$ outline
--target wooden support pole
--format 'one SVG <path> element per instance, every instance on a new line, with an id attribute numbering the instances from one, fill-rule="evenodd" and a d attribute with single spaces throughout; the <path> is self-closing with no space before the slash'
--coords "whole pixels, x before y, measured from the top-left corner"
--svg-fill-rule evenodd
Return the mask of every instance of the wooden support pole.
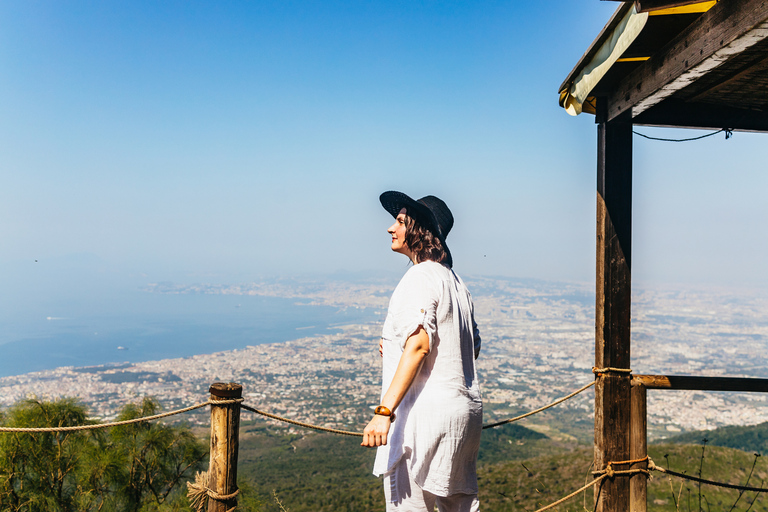
<path id="1" fill-rule="evenodd" d="M 596 299 L 596 336 L 595 367 L 630 369 L 631 235 L 632 171 L 632 120 L 630 111 L 610 121 L 606 120 L 607 105 L 602 100 L 598 105 L 598 145 Z M 630 375 L 626 373 L 608 372 L 598 375 L 595 390 L 595 470 L 603 470 L 609 462 L 628 460 L 630 453 L 629 439 L 630 423 Z M 629 478 L 614 478 L 604 480 L 596 491 L 596 512 L 626 512 L 629 508 Z"/>
<path id="2" fill-rule="evenodd" d="M 214 496 L 209 495 L 208 504 L 208 512 L 226 512 L 237 506 L 237 499 L 234 495 L 237 491 L 237 470 L 239 431 L 240 403 L 231 403 L 216 405 L 214 402 L 242 398 L 242 386 L 234 383 L 215 383 L 210 386 L 211 399 L 214 403 L 211 407 L 211 424 L 210 457 L 208 476 L 208 487 L 223 498 L 218 499 Z"/>
<path id="3" fill-rule="evenodd" d="M 630 441 L 630 460 L 644 459 L 647 455 L 647 414 L 646 387 L 632 378 L 631 393 L 631 418 Z M 630 512 L 647 512 L 647 476 L 641 473 L 630 476 Z M 649 463 L 645 462 L 632 464 L 629 469 L 647 469 Z"/>

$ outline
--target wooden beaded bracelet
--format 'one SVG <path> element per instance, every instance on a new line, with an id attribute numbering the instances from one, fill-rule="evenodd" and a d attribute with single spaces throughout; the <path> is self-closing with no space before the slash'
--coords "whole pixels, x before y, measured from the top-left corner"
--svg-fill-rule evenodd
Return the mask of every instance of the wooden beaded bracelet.
<path id="1" fill-rule="evenodd" d="M 388 408 L 382 405 L 380 405 L 375 408 L 374 413 L 374 414 L 379 415 L 390 417 L 390 420 L 393 421 L 395 420 L 395 414 Z"/>

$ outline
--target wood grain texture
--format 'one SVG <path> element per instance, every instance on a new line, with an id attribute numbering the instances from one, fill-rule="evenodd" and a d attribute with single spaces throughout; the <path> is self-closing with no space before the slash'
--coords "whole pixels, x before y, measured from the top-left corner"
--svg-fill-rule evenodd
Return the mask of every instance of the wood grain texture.
<path id="1" fill-rule="evenodd" d="M 647 456 L 647 395 L 646 388 L 640 383 L 633 380 L 631 390 L 631 416 L 630 439 L 630 460 L 642 459 Z M 630 477 L 630 512 L 647 512 L 647 477 L 643 474 L 637 474 Z M 629 469 L 647 469 L 649 463 L 645 462 L 632 464 Z"/>
<path id="2" fill-rule="evenodd" d="M 230 403 L 219 405 L 213 403 L 211 407 L 211 429 L 209 475 L 209 488 L 221 495 L 229 495 L 237 491 L 237 468 L 238 456 L 240 403 Z M 242 397 L 242 386 L 234 383 L 214 383 L 210 389 L 212 402 Z M 237 497 L 224 500 L 208 499 L 208 512 L 226 512 L 237 505 Z"/>
<path id="3" fill-rule="evenodd" d="M 615 120 L 598 124 L 598 154 L 596 268 L 596 326 L 595 367 L 630 368 L 631 242 L 632 168 L 632 131 L 631 114 L 627 113 Z M 602 471 L 610 461 L 629 460 L 630 394 L 630 375 L 610 372 L 598 376 L 595 388 L 595 468 Z M 629 509 L 629 479 L 625 478 L 604 479 L 596 493 L 597 512 L 623 512 Z M 598 119 L 604 118 L 606 104 L 598 104 Z"/>

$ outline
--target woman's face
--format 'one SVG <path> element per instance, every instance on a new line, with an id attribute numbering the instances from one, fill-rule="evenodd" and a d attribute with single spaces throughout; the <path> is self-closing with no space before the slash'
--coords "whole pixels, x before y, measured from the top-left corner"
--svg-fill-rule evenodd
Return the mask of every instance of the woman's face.
<path id="1" fill-rule="evenodd" d="M 405 214 L 401 213 L 396 217 L 394 224 L 387 229 L 392 238 L 391 247 L 392 251 L 400 253 L 410 257 L 411 252 L 405 241 L 406 228 L 405 221 Z"/>

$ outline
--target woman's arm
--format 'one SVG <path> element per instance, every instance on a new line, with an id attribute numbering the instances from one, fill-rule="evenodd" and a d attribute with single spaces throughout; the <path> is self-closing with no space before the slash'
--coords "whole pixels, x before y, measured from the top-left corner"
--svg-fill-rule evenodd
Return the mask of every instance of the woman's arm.
<path id="1" fill-rule="evenodd" d="M 391 383 L 383 397 L 380 405 L 387 407 L 393 413 L 414 381 L 424 359 L 429 354 L 429 338 L 425 330 L 420 325 L 416 332 L 408 338 Z M 363 440 L 361 445 L 371 447 L 386 445 L 388 432 L 391 424 L 390 417 L 375 414 L 364 430 Z"/>

